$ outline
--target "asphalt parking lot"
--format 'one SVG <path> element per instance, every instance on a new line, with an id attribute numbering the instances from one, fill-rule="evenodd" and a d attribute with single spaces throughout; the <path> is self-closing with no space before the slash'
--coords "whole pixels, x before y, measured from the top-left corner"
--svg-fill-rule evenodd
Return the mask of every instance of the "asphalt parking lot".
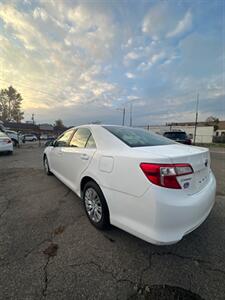
<path id="1" fill-rule="evenodd" d="M 217 190 L 216 203 L 212 212 L 209 217 L 200 227 L 177 244 L 169 246 L 154 246 L 114 227 L 105 232 L 98 231 L 91 225 L 85 215 L 80 199 L 58 180 L 53 176 L 46 176 L 42 169 L 42 149 L 36 144 L 30 143 L 15 151 L 14 156 L 0 155 L 0 299 L 154 299 L 218 299 L 225 300 L 225 152 L 223 148 L 213 149 L 211 154 L 212 162 L 212 167 L 217 179 Z"/>

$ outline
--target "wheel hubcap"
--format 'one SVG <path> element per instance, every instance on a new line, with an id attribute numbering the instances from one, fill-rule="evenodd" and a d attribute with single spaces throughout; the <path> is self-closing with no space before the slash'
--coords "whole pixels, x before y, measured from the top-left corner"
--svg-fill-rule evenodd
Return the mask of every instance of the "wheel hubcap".
<path id="1" fill-rule="evenodd" d="M 85 192 L 84 201 L 85 199 L 85 206 L 88 214 L 90 218 L 93 222 L 97 223 L 101 220 L 102 216 L 102 207 L 100 199 L 96 191 L 92 188 L 88 188 Z"/>

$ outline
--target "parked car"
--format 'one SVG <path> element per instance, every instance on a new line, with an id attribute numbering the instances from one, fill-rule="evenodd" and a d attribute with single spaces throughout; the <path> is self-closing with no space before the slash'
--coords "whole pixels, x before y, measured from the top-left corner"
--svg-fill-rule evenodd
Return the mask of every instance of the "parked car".
<path id="1" fill-rule="evenodd" d="M 87 125 L 69 129 L 58 137 L 49 147 L 45 148 L 43 159 L 45 171 L 48 175 L 52 173 L 83 199 L 85 211 L 91 223 L 99 229 L 103 229 L 112 224 L 134 235 L 154 244 L 169 244 L 178 242 L 185 235 L 197 228 L 208 216 L 214 204 L 216 185 L 215 178 L 210 168 L 210 157 L 208 148 L 192 147 L 176 143 L 162 136 L 144 130 L 120 126 Z"/>
<path id="2" fill-rule="evenodd" d="M 4 132 L 0 131 L 0 152 L 5 152 L 11 154 L 13 153 L 13 143 L 12 141 Z"/>
<path id="3" fill-rule="evenodd" d="M 15 131 L 10 130 L 6 129 L 5 132 L 10 138 L 12 141 L 14 146 L 16 146 L 21 143 L 21 139 L 19 134 Z"/>
<path id="4" fill-rule="evenodd" d="M 187 136 L 186 132 L 182 131 L 170 131 L 166 132 L 162 135 L 170 139 L 180 143 L 191 145 L 192 143 L 191 139 Z"/>
<path id="5" fill-rule="evenodd" d="M 36 135 L 32 134 L 26 134 L 23 136 L 23 140 L 26 142 L 27 141 L 37 141 L 38 139 Z"/>

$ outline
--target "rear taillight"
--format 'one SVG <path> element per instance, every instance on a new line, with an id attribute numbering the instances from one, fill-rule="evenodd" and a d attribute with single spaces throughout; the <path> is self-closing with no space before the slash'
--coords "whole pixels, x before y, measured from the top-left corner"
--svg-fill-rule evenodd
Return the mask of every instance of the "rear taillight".
<path id="1" fill-rule="evenodd" d="M 4 141 L 6 142 L 5 143 L 9 144 L 13 142 L 9 139 L 8 139 Z"/>
<path id="2" fill-rule="evenodd" d="M 140 166 L 142 170 L 150 182 L 159 186 L 175 189 L 181 189 L 181 187 L 178 181 L 177 182 L 177 177 L 180 176 L 191 174 L 193 173 L 193 170 L 190 164 L 159 164 L 141 163 Z"/>

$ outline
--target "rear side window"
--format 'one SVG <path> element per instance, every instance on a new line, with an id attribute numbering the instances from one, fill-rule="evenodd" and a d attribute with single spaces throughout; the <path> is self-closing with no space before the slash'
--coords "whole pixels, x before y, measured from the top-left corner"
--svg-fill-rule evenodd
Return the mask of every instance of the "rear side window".
<path id="1" fill-rule="evenodd" d="M 86 147 L 87 148 L 96 148 L 96 145 L 93 137 L 92 134 L 91 134 L 87 142 Z"/>
<path id="2" fill-rule="evenodd" d="M 86 145 L 88 140 L 91 135 L 91 133 L 89 129 L 85 128 L 78 128 L 74 134 L 70 142 L 70 146 L 72 147 L 85 148 Z"/>
<path id="3" fill-rule="evenodd" d="M 166 145 L 173 144 L 174 142 L 165 138 L 161 136 L 145 130 L 136 128 L 131 128 L 116 126 L 104 126 L 105 130 L 106 129 L 126 144 L 131 147 L 140 147 L 151 146 Z"/>

